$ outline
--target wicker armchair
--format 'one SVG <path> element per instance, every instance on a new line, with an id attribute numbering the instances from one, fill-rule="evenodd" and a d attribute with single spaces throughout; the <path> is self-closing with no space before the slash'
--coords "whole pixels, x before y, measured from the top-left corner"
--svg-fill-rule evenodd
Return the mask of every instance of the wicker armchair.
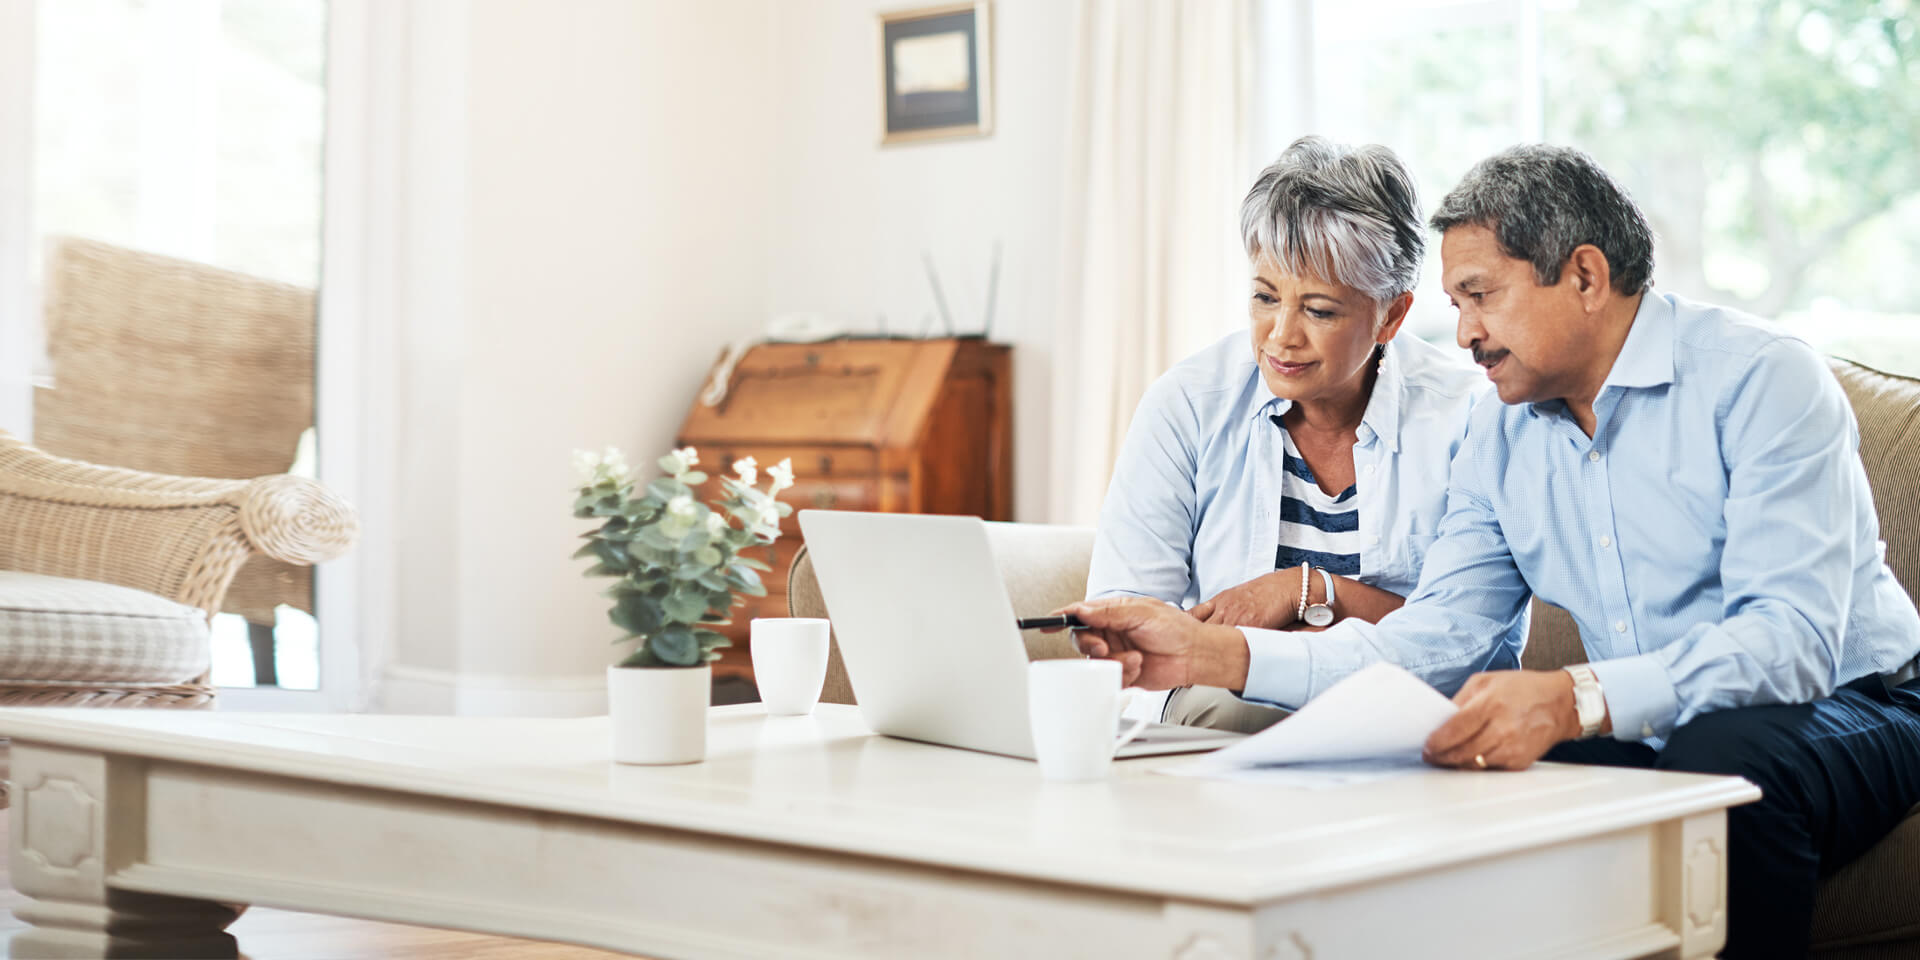
<path id="1" fill-rule="evenodd" d="M 315 292 L 310 289 L 88 239 L 60 238 L 49 257 L 44 316 L 47 353 L 56 385 L 34 390 L 35 443 L 54 455 L 97 464 L 172 475 L 236 480 L 285 473 L 294 464 L 301 435 L 314 421 Z M 240 568 L 221 607 L 249 621 L 257 684 L 277 684 L 273 629 L 279 604 L 312 613 L 312 571 L 265 553 Z"/>
<path id="2" fill-rule="evenodd" d="M 344 554 L 358 536 L 358 522 L 352 507 L 316 482 L 286 475 L 234 480 L 176 477 L 93 465 L 51 456 L 0 430 L 0 570 L 124 586 L 204 611 L 206 621 L 218 612 L 234 575 L 254 552 L 303 567 Z M 0 705 L 197 707 L 209 705 L 214 695 L 204 663 L 198 676 L 179 683 L 124 683 L 0 676 Z"/>

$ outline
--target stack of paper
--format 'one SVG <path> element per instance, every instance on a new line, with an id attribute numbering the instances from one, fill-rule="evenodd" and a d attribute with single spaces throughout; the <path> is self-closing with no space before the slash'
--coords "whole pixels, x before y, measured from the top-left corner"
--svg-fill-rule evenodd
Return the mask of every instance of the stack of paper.
<path id="1" fill-rule="evenodd" d="M 1161 768 L 1157 772 L 1185 776 L 1224 777 L 1308 786 L 1329 786 L 1417 770 L 1424 741 L 1458 709 L 1448 698 L 1400 667 L 1382 662 L 1368 667 L 1335 684 L 1285 720 L 1245 740 L 1192 761 Z"/>

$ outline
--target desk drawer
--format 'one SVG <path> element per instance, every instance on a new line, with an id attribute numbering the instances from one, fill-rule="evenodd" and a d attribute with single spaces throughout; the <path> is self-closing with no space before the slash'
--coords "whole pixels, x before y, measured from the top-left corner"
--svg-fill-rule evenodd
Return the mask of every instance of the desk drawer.
<path id="1" fill-rule="evenodd" d="M 754 457 L 764 477 L 764 470 L 784 459 L 790 460 L 797 480 L 814 479 L 826 477 L 872 476 L 878 470 L 878 459 L 874 449 L 857 447 L 832 447 L 766 444 L 733 444 L 709 446 L 703 445 L 695 438 L 681 438 L 680 445 L 692 445 L 699 449 L 701 468 L 711 473 L 732 474 L 732 463 L 748 454 Z"/>
<path id="2" fill-rule="evenodd" d="M 796 478 L 795 485 L 780 494 L 778 499 L 793 507 L 795 513 L 782 520 L 783 543 L 787 537 L 799 536 L 797 512 L 806 509 L 873 511 L 879 508 L 878 485 L 870 478 L 856 478 L 838 479 L 828 478 L 808 479 Z"/>

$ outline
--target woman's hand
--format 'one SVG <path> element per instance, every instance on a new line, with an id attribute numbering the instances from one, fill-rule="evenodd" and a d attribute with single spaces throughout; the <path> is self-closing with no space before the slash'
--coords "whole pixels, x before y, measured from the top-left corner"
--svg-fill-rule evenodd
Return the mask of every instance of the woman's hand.
<path id="1" fill-rule="evenodd" d="M 1195 606 L 1188 611 L 1194 618 L 1206 623 L 1280 629 L 1296 623 L 1301 581 L 1299 567 L 1291 567 L 1267 574 L 1221 592 L 1212 598 Z"/>

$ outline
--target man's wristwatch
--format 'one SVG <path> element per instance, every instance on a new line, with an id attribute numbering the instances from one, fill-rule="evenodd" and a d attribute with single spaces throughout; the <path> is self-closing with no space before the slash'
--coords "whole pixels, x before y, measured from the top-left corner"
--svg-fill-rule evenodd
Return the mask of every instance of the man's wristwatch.
<path id="1" fill-rule="evenodd" d="M 1327 570 L 1319 569 L 1326 591 L 1325 602 L 1305 605 L 1300 617 L 1306 624 L 1316 627 L 1325 627 L 1331 625 L 1336 617 L 1332 606 L 1335 600 L 1333 577 Z M 1309 592 L 1307 579 L 1303 576 L 1303 604 Z"/>
<path id="2" fill-rule="evenodd" d="M 1573 677 L 1576 714 L 1581 729 L 1580 737 L 1584 739 L 1599 736 L 1607 714 L 1606 700 L 1596 675 L 1589 664 L 1579 664 L 1562 668 Z"/>

